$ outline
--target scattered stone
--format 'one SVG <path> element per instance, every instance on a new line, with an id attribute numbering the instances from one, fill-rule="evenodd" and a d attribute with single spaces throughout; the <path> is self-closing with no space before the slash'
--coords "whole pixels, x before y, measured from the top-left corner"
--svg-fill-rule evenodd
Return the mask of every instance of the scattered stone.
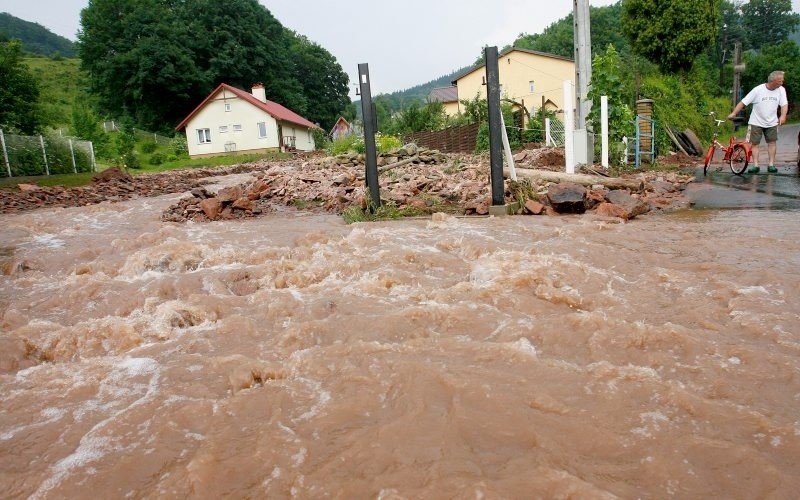
<path id="1" fill-rule="evenodd" d="M 90 185 L 75 188 L 49 187 L 21 190 L 0 190 L 0 214 L 47 207 L 70 207 L 176 193 L 187 195 L 162 213 L 162 220 L 171 222 L 225 220 L 259 216 L 286 207 L 340 213 L 352 207 L 366 207 L 364 155 L 348 154 L 335 157 L 316 155 L 297 156 L 285 161 L 262 161 L 226 167 L 186 169 L 149 174 L 134 175 L 115 167 L 96 175 Z M 487 215 L 492 198 L 488 155 L 446 154 L 409 144 L 382 157 L 387 166 L 417 157 L 378 175 L 382 201 L 402 209 L 412 209 L 420 214 L 443 213 L 462 215 Z M 522 212 L 533 214 L 581 213 L 587 210 L 601 210 L 616 218 L 632 218 L 642 213 L 643 208 L 662 211 L 689 205 L 681 192 L 694 177 L 678 172 L 638 172 L 628 177 L 646 187 L 624 202 L 605 199 L 609 191 L 599 182 L 588 189 L 565 182 L 533 180 Z M 539 147 L 516 152 L 514 157 L 522 167 L 563 172 L 563 149 Z M 212 193 L 207 187 L 210 177 L 251 172 L 253 180 Z M 507 202 L 516 201 L 512 182 L 506 179 L 505 196 Z M 606 207 L 602 204 L 617 204 L 624 209 Z"/>
<path id="2" fill-rule="evenodd" d="M 563 214 L 571 213 L 576 214 L 580 214 L 586 212 L 586 189 L 579 184 L 566 182 L 552 185 L 547 192 L 547 199 L 551 207 L 557 212 Z"/>

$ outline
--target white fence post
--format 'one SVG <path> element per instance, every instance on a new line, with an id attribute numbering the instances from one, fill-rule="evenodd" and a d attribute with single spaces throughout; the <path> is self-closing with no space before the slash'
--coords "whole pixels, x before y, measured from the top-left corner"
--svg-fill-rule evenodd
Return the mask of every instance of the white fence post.
<path id="1" fill-rule="evenodd" d="M 555 146 L 551 133 L 550 118 L 548 117 L 549 118 L 545 118 L 545 144 L 548 145 L 553 144 L 551 145 Z"/>
<path id="2" fill-rule="evenodd" d="M 12 174 L 8 157 L 6 147 L 4 136 L 2 129 L 0 129 L 0 145 L 2 145 L 3 153 L 4 158 L 8 175 L 9 178 L 11 178 Z"/>
<path id="3" fill-rule="evenodd" d="M 93 147 L 93 144 L 90 140 L 89 145 L 90 152 L 91 164 L 92 172 L 97 172 L 95 155 Z"/>
<path id="4" fill-rule="evenodd" d="M 40 140 L 40 144 L 42 149 L 44 162 L 45 166 L 46 175 L 50 175 L 48 162 L 47 160 L 45 144 L 42 135 L 39 136 Z"/>
<path id="5" fill-rule="evenodd" d="M 73 143 L 72 139 L 69 139 L 69 143 L 71 156 L 73 167 L 73 173 L 77 173 L 77 169 L 76 164 L 74 152 Z"/>
<path id="6" fill-rule="evenodd" d="M 601 166 L 606 169 L 609 167 L 609 149 L 608 126 L 608 97 L 604 94 L 601 98 Z"/>
<path id="7" fill-rule="evenodd" d="M 575 155 L 573 139 L 574 122 L 573 109 L 574 102 L 573 95 L 573 86 L 572 82 L 567 80 L 563 84 L 564 131 L 565 153 L 566 173 L 575 174 Z"/>

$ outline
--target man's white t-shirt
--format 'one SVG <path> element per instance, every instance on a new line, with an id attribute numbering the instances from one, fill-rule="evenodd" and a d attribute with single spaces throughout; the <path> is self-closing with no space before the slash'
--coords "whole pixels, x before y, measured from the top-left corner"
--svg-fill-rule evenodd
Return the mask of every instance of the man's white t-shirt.
<path id="1" fill-rule="evenodd" d="M 753 104 L 748 124 L 755 125 L 764 128 L 774 127 L 778 125 L 778 108 L 788 104 L 785 88 L 781 86 L 773 90 L 768 89 L 766 84 L 761 84 L 750 91 L 741 101 L 746 105 Z"/>

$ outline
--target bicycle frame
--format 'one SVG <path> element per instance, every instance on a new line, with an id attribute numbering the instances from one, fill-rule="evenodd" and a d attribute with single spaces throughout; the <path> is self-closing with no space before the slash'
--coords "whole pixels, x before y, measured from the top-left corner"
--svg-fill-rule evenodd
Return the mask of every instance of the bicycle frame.
<path id="1" fill-rule="evenodd" d="M 737 175 L 741 175 L 746 169 L 752 158 L 752 150 L 749 141 L 731 137 L 727 146 L 718 141 L 719 127 L 726 120 L 721 120 L 715 119 L 717 129 L 715 131 L 711 142 L 704 158 L 704 175 L 706 175 L 715 153 L 718 148 L 724 152 L 722 161 L 730 166 L 731 171 Z"/>

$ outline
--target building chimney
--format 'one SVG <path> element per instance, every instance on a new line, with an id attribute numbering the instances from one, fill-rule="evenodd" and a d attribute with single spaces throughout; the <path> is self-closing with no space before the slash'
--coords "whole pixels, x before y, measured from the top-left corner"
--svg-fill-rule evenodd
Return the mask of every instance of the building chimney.
<path id="1" fill-rule="evenodd" d="M 254 97 L 262 102 L 266 102 L 266 98 L 265 89 L 262 83 L 255 83 L 252 88 L 252 94 Z"/>

